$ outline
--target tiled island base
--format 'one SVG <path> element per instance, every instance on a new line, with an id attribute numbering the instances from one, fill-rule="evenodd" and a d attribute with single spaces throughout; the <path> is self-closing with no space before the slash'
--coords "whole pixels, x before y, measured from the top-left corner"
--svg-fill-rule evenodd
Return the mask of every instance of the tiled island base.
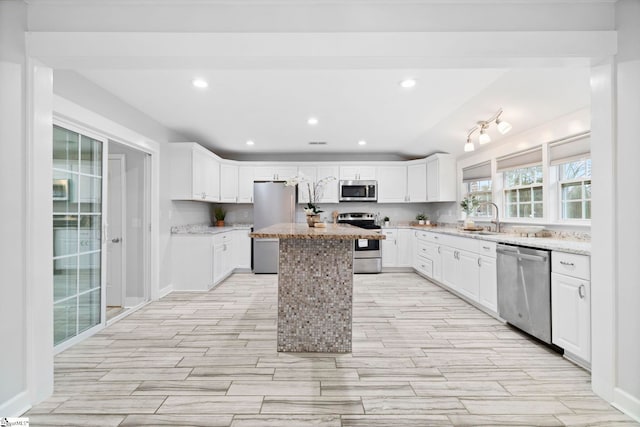
<path id="1" fill-rule="evenodd" d="M 353 285 L 353 240 L 285 239 L 280 239 L 279 258 L 278 292 L 277 350 L 281 352 L 318 352 L 347 353 L 352 351 L 352 307 Z"/>

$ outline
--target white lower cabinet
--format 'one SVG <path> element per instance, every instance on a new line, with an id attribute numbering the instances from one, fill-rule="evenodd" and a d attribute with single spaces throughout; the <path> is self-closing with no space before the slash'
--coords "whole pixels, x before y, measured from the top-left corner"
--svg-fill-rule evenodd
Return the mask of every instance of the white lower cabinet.
<path id="1" fill-rule="evenodd" d="M 250 268 L 250 248 L 251 244 L 247 229 L 241 230 L 231 230 L 216 234 L 172 234 L 172 283 L 175 290 L 204 291 L 208 290 L 226 278 L 237 268 Z M 242 257 L 235 253 L 236 244 L 239 251 L 245 252 Z M 239 265 L 238 260 L 242 260 L 245 265 Z M 244 232 L 244 236 L 240 236 L 239 232 Z"/>
<path id="2" fill-rule="evenodd" d="M 251 238 L 249 237 L 250 229 L 238 229 L 233 231 L 234 237 L 234 246 L 235 268 L 241 270 L 251 270 Z"/>
<path id="3" fill-rule="evenodd" d="M 397 229 L 383 229 L 382 233 L 386 238 L 383 240 L 381 240 L 382 264 L 382 268 L 389 267 L 397 267 L 397 244 L 396 240 L 397 234 Z"/>
<path id="4" fill-rule="evenodd" d="M 483 255 L 479 257 L 479 289 L 478 302 L 492 311 L 497 313 L 497 268 L 495 253 L 493 257 Z"/>
<path id="5" fill-rule="evenodd" d="M 455 237 L 426 231 L 414 231 L 415 242 L 414 246 L 415 250 L 413 266 L 416 271 L 458 293 L 470 300 L 493 312 L 497 312 L 497 273 L 495 243 L 475 239 Z"/>
<path id="6" fill-rule="evenodd" d="M 413 244 L 412 240 L 413 234 L 413 230 L 409 229 L 398 229 L 397 232 L 396 242 L 397 244 L 397 267 L 403 267 L 410 268 L 412 264 L 413 252 Z"/>
<path id="7" fill-rule="evenodd" d="M 565 350 L 565 356 L 589 364 L 591 360 L 591 303 L 589 257 L 580 255 L 562 253 L 554 251 L 552 257 L 551 291 L 552 313 L 552 342 Z M 558 273 L 559 266 L 563 272 L 569 271 L 571 275 Z"/>

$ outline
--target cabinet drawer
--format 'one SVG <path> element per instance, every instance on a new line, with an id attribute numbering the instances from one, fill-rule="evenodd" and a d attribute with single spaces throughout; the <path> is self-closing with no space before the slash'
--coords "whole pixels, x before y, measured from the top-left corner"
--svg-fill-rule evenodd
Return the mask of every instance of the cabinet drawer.
<path id="1" fill-rule="evenodd" d="M 430 248 L 428 244 L 419 241 L 417 247 L 417 255 L 421 257 L 425 257 L 425 258 L 430 256 Z"/>
<path id="2" fill-rule="evenodd" d="M 215 234 L 213 237 L 213 243 L 214 245 L 218 245 L 227 244 L 231 242 L 232 238 L 231 232 L 222 232 L 224 233 Z"/>
<path id="3" fill-rule="evenodd" d="M 424 274 L 429 278 L 433 277 L 433 263 L 431 259 L 427 259 L 421 256 L 417 258 L 417 260 L 416 269 L 420 272 Z"/>
<path id="4" fill-rule="evenodd" d="M 496 258 L 496 242 L 491 242 L 482 240 L 478 240 L 478 251 L 481 255 L 489 257 Z"/>
<path id="5" fill-rule="evenodd" d="M 552 272 L 567 275 L 567 276 L 590 280 L 590 256 L 582 255 L 554 251 L 552 253 Z"/>

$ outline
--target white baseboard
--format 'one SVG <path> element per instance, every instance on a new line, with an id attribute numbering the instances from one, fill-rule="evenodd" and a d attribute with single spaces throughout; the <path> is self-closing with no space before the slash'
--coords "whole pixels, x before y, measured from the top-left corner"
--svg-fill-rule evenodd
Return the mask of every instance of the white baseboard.
<path id="1" fill-rule="evenodd" d="M 5 402 L 0 403 L 0 417 L 19 417 L 30 409 L 31 409 L 31 405 L 28 398 L 28 393 L 24 391 Z"/>
<path id="2" fill-rule="evenodd" d="M 173 292 L 174 288 L 173 289 L 173 284 L 170 284 L 166 286 L 158 291 L 158 299 L 160 299 L 166 296 L 172 292 Z"/>
<path id="3" fill-rule="evenodd" d="M 614 402 L 612 402 L 612 405 L 626 414 L 640 423 L 640 399 L 631 395 L 628 393 L 618 388 L 614 388 Z"/>

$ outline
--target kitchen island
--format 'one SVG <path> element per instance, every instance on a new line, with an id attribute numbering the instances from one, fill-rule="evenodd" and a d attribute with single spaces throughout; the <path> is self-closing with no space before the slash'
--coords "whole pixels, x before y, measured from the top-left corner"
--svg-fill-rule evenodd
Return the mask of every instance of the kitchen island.
<path id="1" fill-rule="evenodd" d="M 353 254 L 356 239 L 383 240 L 385 236 L 377 232 L 347 225 L 328 224 L 326 228 L 311 228 L 305 224 L 287 223 L 274 225 L 252 232 L 249 237 L 260 238 L 279 238 L 277 350 L 284 352 L 318 352 L 349 353 L 352 348 Z"/>

